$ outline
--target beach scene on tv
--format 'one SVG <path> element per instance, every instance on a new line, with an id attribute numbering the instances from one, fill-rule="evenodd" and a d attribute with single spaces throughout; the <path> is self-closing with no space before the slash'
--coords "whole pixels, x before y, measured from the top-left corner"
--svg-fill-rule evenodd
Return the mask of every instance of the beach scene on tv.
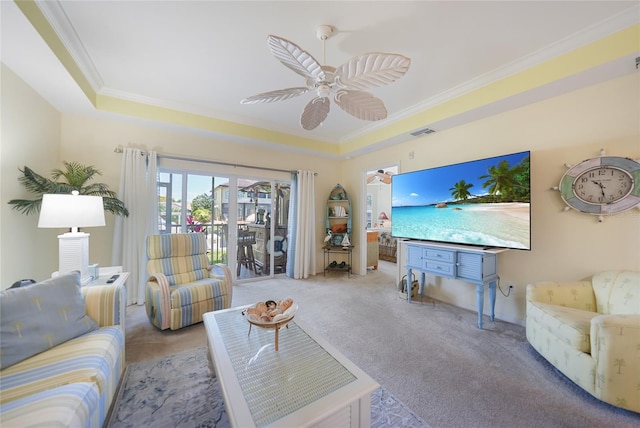
<path id="1" fill-rule="evenodd" d="M 392 233 L 394 237 L 503 248 L 530 249 L 530 151 L 512 154 L 396 175 L 392 180 Z"/>

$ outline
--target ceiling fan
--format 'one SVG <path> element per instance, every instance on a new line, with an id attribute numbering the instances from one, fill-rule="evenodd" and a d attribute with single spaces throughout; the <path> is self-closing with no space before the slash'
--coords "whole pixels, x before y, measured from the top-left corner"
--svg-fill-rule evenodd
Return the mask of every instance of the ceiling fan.
<path id="1" fill-rule="evenodd" d="M 392 177 L 394 173 L 390 171 L 385 171 L 380 169 L 373 173 L 367 175 L 367 184 L 375 184 L 380 183 L 387 184 L 391 184 Z"/>
<path id="2" fill-rule="evenodd" d="M 323 123 L 328 115 L 330 108 L 329 96 L 333 94 L 335 103 L 344 111 L 359 119 L 373 121 L 381 120 L 387 117 L 386 107 L 380 99 L 363 90 L 387 85 L 402 77 L 408 70 L 411 60 L 403 55 L 387 53 L 369 53 L 354 57 L 337 68 L 321 64 L 311 55 L 292 42 L 278 36 L 268 35 L 267 40 L 268 46 L 274 56 L 287 67 L 306 79 L 306 86 L 288 88 L 262 93 L 243 99 L 241 104 L 258 104 L 286 100 L 312 91 L 317 95 L 305 107 L 300 118 L 300 125 L 306 130 L 312 130 Z M 323 43 L 323 62 L 324 64 L 325 41 L 333 35 L 334 27 L 322 24 L 317 31 L 317 36 Z"/>

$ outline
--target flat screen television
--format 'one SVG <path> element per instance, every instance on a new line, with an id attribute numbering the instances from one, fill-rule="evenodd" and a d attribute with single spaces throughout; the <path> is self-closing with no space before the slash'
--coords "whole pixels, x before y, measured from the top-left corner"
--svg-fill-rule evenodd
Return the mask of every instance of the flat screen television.
<path id="1" fill-rule="evenodd" d="M 392 177 L 392 201 L 391 232 L 394 237 L 401 238 L 489 247 L 531 250 L 530 151 L 525 151 L 500 156 L 399 174 Z"/>

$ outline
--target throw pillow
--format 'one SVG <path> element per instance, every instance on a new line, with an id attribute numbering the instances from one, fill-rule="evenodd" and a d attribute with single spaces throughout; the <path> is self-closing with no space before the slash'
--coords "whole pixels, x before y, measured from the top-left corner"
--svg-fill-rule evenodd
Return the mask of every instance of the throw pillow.
<path id="1" fill-rule="evenodd" d="M 3 290 L 0 294 L 0 370 L 64 342 L 99 328 L 95 321 L 86 314 L 86 307 L 80 288 L 80 274 L 75 272 L 22 287 Z"/>

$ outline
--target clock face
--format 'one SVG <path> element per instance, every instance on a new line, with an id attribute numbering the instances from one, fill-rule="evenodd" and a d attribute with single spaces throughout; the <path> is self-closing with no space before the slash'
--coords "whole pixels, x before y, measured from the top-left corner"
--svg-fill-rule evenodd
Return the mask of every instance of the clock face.
<path id="1" fill-rule="evenodd" d="M 573 192 L 576 197 L 588 204 L 604 205 L 614 203 L 619 200 L 625 198 L 632 191 L 634 182 L 633 177 L 625 171 L 619 168 L 611 166 L 602 166 L 590 169 L 578 175 L 575 179 L 573 185 Z"/>
<path id="2" fill-rule="evenodd" d="M 628 210 L 640 205 L 640 162 L 627 158 L 612 156 L 603 156 L 585 160 L 571 167 L 563 176 L 558 187 L 562 199 L 569 207 L 581 212 L 599 216 L 617 214 Z"/>

